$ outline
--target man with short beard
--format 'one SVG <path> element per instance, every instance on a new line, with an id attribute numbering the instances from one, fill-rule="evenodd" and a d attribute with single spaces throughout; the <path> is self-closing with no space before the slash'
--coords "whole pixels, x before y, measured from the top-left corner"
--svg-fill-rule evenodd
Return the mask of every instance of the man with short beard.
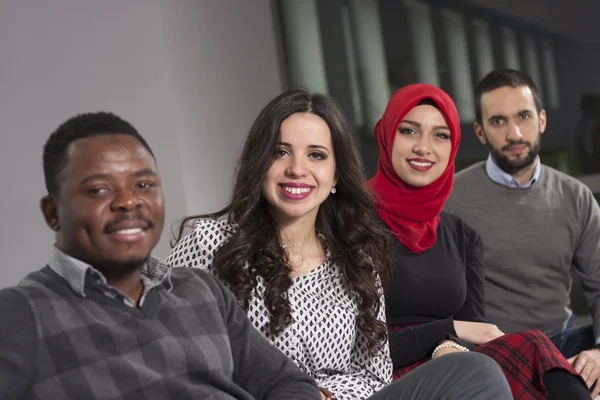
<path id="1" fill-rule="evenodd" d="M 457 174 L 452 194 L 446 205 L 448 211 L 462 218 L 481 235 L 483 240 L 486 282 L 487 319 L 505 333 L 532 329 L 539 329 L 549 336 L 591 387 L 600 375 L 600 349 L 595 348 L 600 344 L 600 209 L 591 191 L 579 181 L 541 163 L 539 155 L 541 136 L 546 129 L 547 117 L 536 86 L 530 77 L 516 70 L 504 69 L 490 72 L 477 86 L 475 94 L 476 121 L 474 127 L 478 139 L 489 148 L 490 154 L 485 162 L 478 162 Z M 570 308 L 571 272 L 572 266 L 581 279 L 593 318 L 593 325 L 573 329 L 573 313 Z"/>

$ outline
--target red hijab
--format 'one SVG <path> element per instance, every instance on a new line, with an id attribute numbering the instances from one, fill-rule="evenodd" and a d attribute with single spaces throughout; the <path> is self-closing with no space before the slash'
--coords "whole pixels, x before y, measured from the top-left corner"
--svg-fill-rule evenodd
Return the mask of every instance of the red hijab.
<path id="1" fill-rule="evenodd" d="M 375 126 L 375 133 L 379 148 L 378 173 L 367 183 L 376 192 L 377 210 L 381 218 L 391 229 L 400 242 L 414 253 L 422 253 L 432 246 L 436 239 L 436 231 L 444 205 L 450 195 L 453 186 L 454 170 L 454 163 L 460 139 L 460 122 L 458 112 L 451 98 L 442 90 L 434 86 L 426 84 L 414 84 L 402 88 L 393 95 L 382 117 Z M 424 99 L 431 99 L 437 104 L 444 115 L 451 132 L 451 153 L 448 165 L 442 175 L 429 185 L 420 188 L 411 186 L 401 180 L 394 170 L 392 163 L 393 142 L 397 134 L 397 129 L 400 122 L 408 112 Z"/>

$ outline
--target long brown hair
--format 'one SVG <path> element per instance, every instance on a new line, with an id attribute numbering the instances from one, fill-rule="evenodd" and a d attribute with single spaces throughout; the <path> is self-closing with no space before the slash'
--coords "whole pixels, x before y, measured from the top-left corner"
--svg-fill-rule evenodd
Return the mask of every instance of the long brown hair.
<path id="1" fill-rule="evenodd" d="M 247 310 L 259 275 L 265 280 L 265 302 L 270 315 L 270 331 L 276 335 L 291 323 L 291 307 L 286 294 L 292 283 L 288 260 L 281 246 L 278 228 L 268 209 L 262 190 L 265 175 L 273 162 L 282 122 L 294 113 L 312 113 L 322 118 L 330 129 L 336 163 L 337 182 L 335 195 L 330 195 L 320 207 L 317 215 L 316 230 L 321 234 L 329 252 L 331 261 L 340 267 L 350 289 L 358 300 L 357 327 L 366 338 L 370 351 L 375 353 L 381 349 L 387 337 L 385 323 L 376 319 L 381 307 L 380 298 L 391 277 L 392 259 L 391 236 L 379 219 L 371 195 L 364 185 L 364 170 L 349 123 L 334 100 L 329 96 L 297 90 L 278 95 L 263 109 L 252 126 L 237 164 L 235 182 L 231 203 L 215 214 L 190 216 L 184 219 L 179 228 L 177 240 L 181 239 L 187 226 L 198 218 L 227 216 L 234 227 L 230 238 L 216 251 L 212 266 L 213 271 L 233 292 L 242 306 Z"/>

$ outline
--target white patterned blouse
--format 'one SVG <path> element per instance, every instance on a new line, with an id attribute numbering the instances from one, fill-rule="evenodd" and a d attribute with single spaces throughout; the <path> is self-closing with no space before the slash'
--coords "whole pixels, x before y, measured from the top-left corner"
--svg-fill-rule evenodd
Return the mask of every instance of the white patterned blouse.
<path id="1" fill-rule="evenodd" d="M 288 294 L 292 312 L 292 323 L 276 336 L 268 330 L 269 315 L 263 297 L 265 286 L 260 276 L 255 296 L 251 300 L 247 313 L 250 320 L 262 334 L 307 373 L 315 379 L 320 387 L 326 388 L 340 400 L 356 400 L 365 399 L 389 383 L 392 376 L 392 365 L 387 344 L 378 356 L 369 356 L 366 341 L 357 328 L 355 318 L 357 311 L 356 299 L 349 291 L 339 268 L 328 260 L 308 274 L 293 278 Z M 231 226 L 225 217 L 220 219 L 198 219 L 190 233 L 177 243 L 165 261 L 173 266 L 200 268 L 210 272 L 214 253 L 230 236 Z M 385 322 L 384 300 L 382 295 L 379 319 Z"/>

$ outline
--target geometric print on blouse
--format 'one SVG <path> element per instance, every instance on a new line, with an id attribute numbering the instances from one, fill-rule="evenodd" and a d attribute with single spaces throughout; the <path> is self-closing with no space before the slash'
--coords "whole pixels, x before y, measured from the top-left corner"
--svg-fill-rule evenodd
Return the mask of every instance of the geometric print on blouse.
<path id="1" fill-rule="evenodd" d="M 274 335 L 268 330 L 269 314 L 264 302 L 264 281 L 259 275 L 257 287 L 249 304 L 247 315 L 254 326 L 274 345 L 297 364 L 302 370 L 314 378 L 320 386 L 328 389 L 340 400 L 356 400 L 365 399 L 391 381 L 392 366 L 387 343 L 380 355 L 373 357 L 368 354 L 366 342 L 356 327 L 357 306 L 355 297 L 351 294 L 339 268 L 327 258 L 325 262 L 309 273 L 292 279 L 292 284 L 287 294 L 290 303 L 292 321 L 280 334 Z M 199 219 L 194 225 L 194 229 L 174 247 L 165 262 L 173 266 L 201 268 L 210 272 L 214 253 L 231 236 L 232 228 L 225 216 L 219 219 Z M 378 319 L 385 321 L 383 298 Z"/>

